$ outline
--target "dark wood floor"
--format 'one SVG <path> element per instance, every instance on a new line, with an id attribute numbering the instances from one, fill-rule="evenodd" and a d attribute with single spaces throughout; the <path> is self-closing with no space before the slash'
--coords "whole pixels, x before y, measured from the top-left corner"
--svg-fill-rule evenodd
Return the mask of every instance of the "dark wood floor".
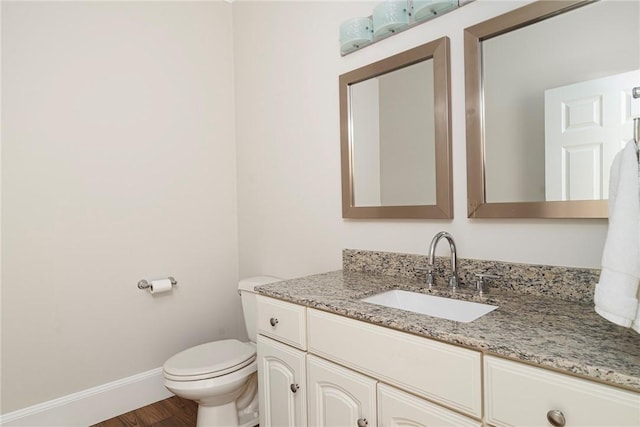
<path id="1" fill-rule="evenodd" d="M 197 403 L 174 396 L 169 398 L 99 423 L 90 427 L 194 427 L 196 424 L 197 410 Z"/>

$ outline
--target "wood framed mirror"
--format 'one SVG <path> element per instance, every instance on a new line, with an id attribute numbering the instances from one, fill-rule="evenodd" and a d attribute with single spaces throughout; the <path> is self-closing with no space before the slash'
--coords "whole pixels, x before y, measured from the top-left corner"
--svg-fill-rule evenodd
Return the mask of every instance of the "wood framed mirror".
<path id="1" fill-rule="evenodd" d="M 538 1 L 465 29 L 464 36 L 465 64 L 468 217 L 473 218 L 606 218 L 608 214 L 608 183 L 610 164 L 613 157 L 633 135 L 633 116 L 640 115 L 640 106 L 631 99 L 632 86 L 640 86 L 640 31 L 637 20 L 640 15 L 640 3 L 598 0 L 558 1 Z M 587 92 L 595 82 L 622 78 L 628 79 L 609 94 Z M 616 120 L 618 128 L 609 126 Z M 617 111 L 609 114 L 612 105 Z M 573 138 L 571 143 L 565 142 L 568 137 Z M 607 119 L 616 113 L 615 120 Z"/>
<path id="2" fill-rule="evenodd" d="M 453 200 L 451 156 L 450 75 L 449 39 L 444 37 L 341 75 L 339 80 L 342 195 L 342 218 L 436 218 L 445 219 L 453 217 Z"/>

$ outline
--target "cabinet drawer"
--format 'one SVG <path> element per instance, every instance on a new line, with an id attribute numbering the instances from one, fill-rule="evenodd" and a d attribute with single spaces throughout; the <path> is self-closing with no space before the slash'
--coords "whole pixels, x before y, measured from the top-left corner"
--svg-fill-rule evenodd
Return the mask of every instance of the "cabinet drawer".
<path id="1" fill-rule="evenodd" d="M 257 295 L 257 327 L 258 333 L 272 338 L 303 350 L 306 350 L 306 308 L 298 305 L 278 300 L 260 295 Z"/>
<path id="2" fill-rule="evenodd" d="M 481 417 L 481 362 L 480 353 L 367 323 L 312 309 L 308 309 L 309 352 L 314 353 L 390 384 L 479 418 Z"/>
<path id="3" fill-rule="evenodd" d="M 615 388 L 609 386 L 527 365 L 494 357 L 488 356 L 484 360 L 485 370 L 485 397 L 487 422 L 496 426 L 541 426 L 550 425 L 547 420 L 547 412 L 553 410 L 562 412 L 567 426 L 640 426 L 640 394 Z"/>

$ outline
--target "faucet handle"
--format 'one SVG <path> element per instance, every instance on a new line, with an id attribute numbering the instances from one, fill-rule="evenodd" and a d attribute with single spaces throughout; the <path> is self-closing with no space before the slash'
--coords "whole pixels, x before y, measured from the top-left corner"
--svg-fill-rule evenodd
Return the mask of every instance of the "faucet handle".
<path id="1" fill-rule="evenodd" d="M 477 277 L 476 282 L 476 291 L 477 291 L 479 295 L 481 295 L 485 292 L 484 285 L 484 280 L 487 279 L 496 279 L 501 277 L 501 276 L 493 274 L 485 273 L 476 273 L 475 276 Z"/>
<path id="2" fill-rule="evenodd" d="M 457 275 L 456 276 L 455 271 L 450 278 L 449 281 L 449 286 L 453 292 L 454 291 L 460 286 Z"/>
<path id="3" fill-rule="evenodd" d="M 430 265 L 425 268 L 423 267 L 415 267 L 414 270 L 415 270 L 422 273 L 426 273 L 426 284 L 429 290 L 433 286 L 434 282 L 433 275 L 433 266 Z"/>

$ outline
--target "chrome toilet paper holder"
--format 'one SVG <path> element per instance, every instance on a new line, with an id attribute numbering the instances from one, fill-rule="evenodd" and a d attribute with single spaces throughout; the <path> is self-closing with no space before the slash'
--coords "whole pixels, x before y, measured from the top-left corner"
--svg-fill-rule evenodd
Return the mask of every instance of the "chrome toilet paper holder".
<path id="1" fill-rule="evenodd" d="M 147 289 L 151 287 L 151 283 L 146 279 L 143 279 L 138 282 L 137 287 L 140 289 Z M 177 285 L 178 283 L 173 277 L 169 276 L 168 279 L 170 280 L 172 287 Z"/>

